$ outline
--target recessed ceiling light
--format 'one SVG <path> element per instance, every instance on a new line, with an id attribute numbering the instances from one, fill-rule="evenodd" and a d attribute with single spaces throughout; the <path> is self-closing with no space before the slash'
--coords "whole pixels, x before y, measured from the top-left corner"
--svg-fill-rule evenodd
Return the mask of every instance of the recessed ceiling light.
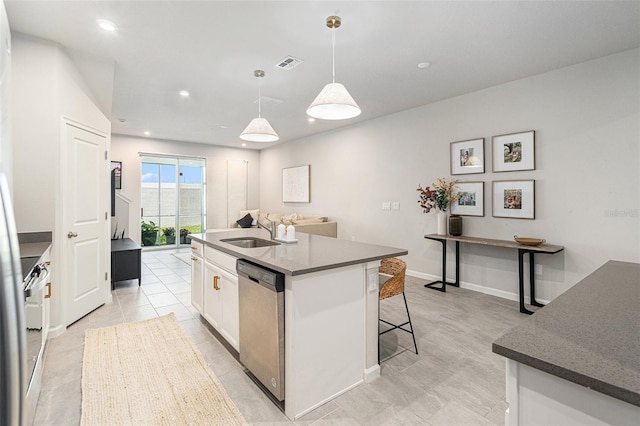
<path id="1" fill-rule="evenodd" d="M 241 145 L 242 147 L 246 147 L 248 145 L 246 143 L 242 143 Z"/>
<path id="2" fill-rule="evenodd" d="M 189 97 L 190 95 L 190 93 L 186 90 L 182 90 L 179 92 L 180 96 L 185 97 Z"/>
<path id="3" fill-rule="evenodd" d="M 423 69 L 429 68 L 431 65 L 431 63 L 429 62 L 420 62 L 422 63 L 418 63 L 417 66 L 418 68 Z"/>
<path id="4" fill-rule="evenodd" d="M 108 20 L 102 19 L 98 19 L 97 22 L 100 28 L 101 28 L 106 31 L 112 32 L 117 30 L 117 26 L 112 22 Z"/>
<path id="5" fill-rule="evenodd" d="M 150 136 L 152 134 L 148 131 L 144 131 L 144 135 L 146 136 Z"/>
<path id="6" fill-rule="evenodd" d="M 312 123 L 316 121 L 316 119 L 312 117 L 309 117 L 307 118 L 308 122 Z"/>
<path id="7" fill-rule="evenodd" d="M 222 129 L 228 129 L 228 126 L 226 125 L 220 125 L 219 127 Z"/>
<path id="8" fill-rule="evenodd" d="M 127 120 L 124 118 L 118 118 L 118 121 L 121 123 L 126 123 Z"/>

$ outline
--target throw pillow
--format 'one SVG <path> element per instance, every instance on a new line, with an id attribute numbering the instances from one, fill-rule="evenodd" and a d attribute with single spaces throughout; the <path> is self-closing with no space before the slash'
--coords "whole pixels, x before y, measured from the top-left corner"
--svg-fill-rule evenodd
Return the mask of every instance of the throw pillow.
<path id="1" fill-rule="evenodd" d="M 251 214 L 247 213 L 245 216 L 235 222 L 242 228 L 250 228 L 252 224 L 253 220 Z"/>
<path id="2" fill-rule="evenodd" d="M 252 217 L 253 221 L 252 226 L 256 226 L 257 225 L 257 221 L 259 217 L 259 209 L 254 209 L 256 210 L 241 210 L 240 212 L 240 216 L 243 217 L 247 214 L 250 214 Z"/>

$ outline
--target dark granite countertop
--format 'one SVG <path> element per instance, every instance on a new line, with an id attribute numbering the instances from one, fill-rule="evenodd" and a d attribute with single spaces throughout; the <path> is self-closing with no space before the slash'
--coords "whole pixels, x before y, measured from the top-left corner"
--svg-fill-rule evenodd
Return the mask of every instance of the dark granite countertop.
<path id="1" fill-rule="evenodd" d="M 409 252 L 404 249 L 350 241 L 298 232 L 296 236 L 298 243 L 283 243 L 273 246 L 257 248 L 241 248 L 219 240 L 247 236 L 269 239 L 269 234 L 264 229 L 242 229 L 226 230 L 190 235 L 193 239 L 237 258 L 243 258 L 288 275 L 298 275 L 326 270 L 378 260 L 405 255 Z"/>
<path id="2" fill-rule="evenodd" d="M 640 264 L 615 261 L 609 261 L 583 280 L 499 338 L 493 344 L 493 352 L 583 386 L 640 407 Z"/>

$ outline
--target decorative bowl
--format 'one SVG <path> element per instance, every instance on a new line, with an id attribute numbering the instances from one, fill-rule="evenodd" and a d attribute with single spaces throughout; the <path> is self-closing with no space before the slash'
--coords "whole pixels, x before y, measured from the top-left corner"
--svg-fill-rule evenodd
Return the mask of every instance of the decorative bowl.
<path id="1" fill-rule="evenodd" d="M 516 235 L 514 235 L 514 240 L 519 243 L 523 245 L 532 246 L 537 246 L 546 242 L 546 240 L 545 239 L 535 238 L 519 237 Z"/>

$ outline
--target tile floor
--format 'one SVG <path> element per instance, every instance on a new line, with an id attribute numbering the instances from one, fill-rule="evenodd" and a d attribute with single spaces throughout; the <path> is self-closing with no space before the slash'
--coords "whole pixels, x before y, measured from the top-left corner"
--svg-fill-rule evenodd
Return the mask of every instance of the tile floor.
<path id="1" fill-rule="evenodd" d="M 383 335 L 381 377 L 372 383 L 359 386 L 317 409 L 295 422 L 289 421 L 246 375 L 238 362 L 215 338 L 190 304 L 190 267 L 172 253 L 189 253 L 189 249 L 143 252 L 142 286 L 138 288 L 137 281 L 119 282 L 113 294 L 113 302 L 105 305 L 70 326 L 62 336 L 49 340 L 45 362 L 41 395 L 38 403 L 35 425 L 79 425 L 81 401 L 80 382 L 84 330 L 146 319 L 174 312 L 186 333 L 191 337 L 247 421 L 253 425 L 293 423 L 303 425 L 500 425 L 504 423 L 505 363 L 503 358 L 491 352 L 491 342 L 526 317 L 517 310 L 518 303 L 466 290 L 449 287 L 446 294 L 423 288 L 424 281 L 407 277 L 406 293 L 418 344 L 419 355 L 414 354 L 410 335 L 397 330 Z M 402 297 L 395 297 L 382 302 L 382 315 L 392 321 L 401 320 L 404 309 Z"/>

